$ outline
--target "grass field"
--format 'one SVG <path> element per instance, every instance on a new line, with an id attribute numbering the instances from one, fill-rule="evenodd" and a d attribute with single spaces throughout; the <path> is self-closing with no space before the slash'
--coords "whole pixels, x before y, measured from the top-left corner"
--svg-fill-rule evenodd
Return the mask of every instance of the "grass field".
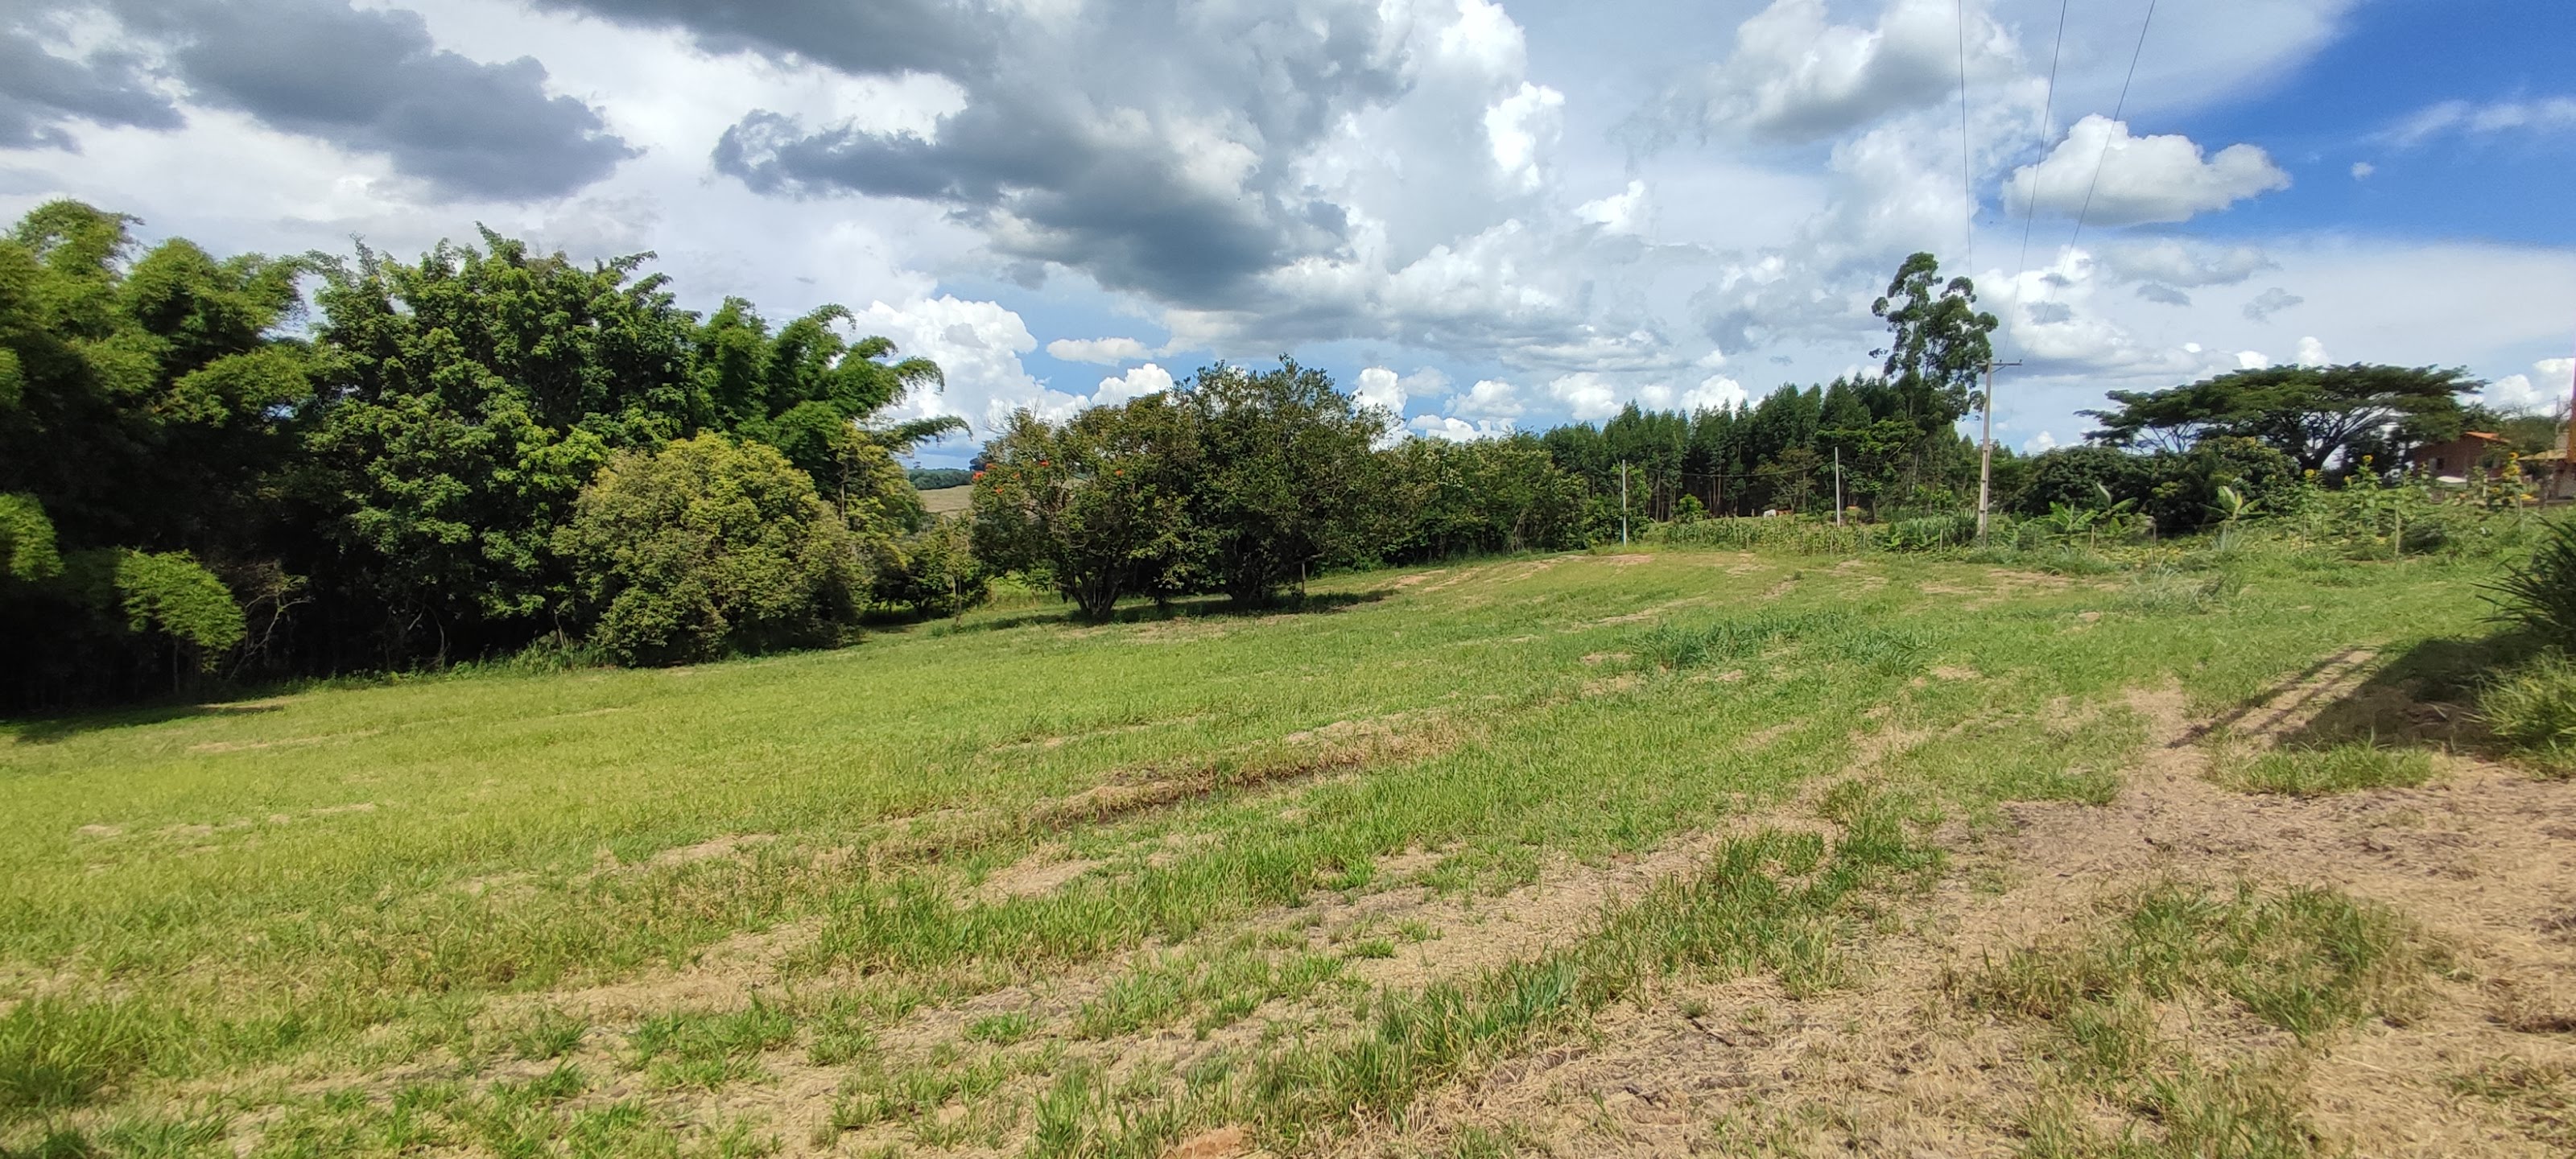
<path id="1" fill-rule="evenodd" d="M 1679 552 L 1523 558 L 1328 579 L 1295 608 L 1258 616 L 1192 606 L 1088 627 L 1031 598 L 825 652 L 679 669 L 437 677 L 119 716 L 16 723 L 0 761 L 0 1155 L 336 1155 L 1542 1153 L 2334 1154 L 2545 1153 L 2576 1138 L 2571 788 L 2478 759 L 2447 702 L 2488 632 L 2471 565 L 2346 562 L 2273 551 L 2043 571 L 1882 555 L 1848 559 Z M 2333 1082 L 2346 1062 L 2397 1070 L 2404 1097 Z"/>

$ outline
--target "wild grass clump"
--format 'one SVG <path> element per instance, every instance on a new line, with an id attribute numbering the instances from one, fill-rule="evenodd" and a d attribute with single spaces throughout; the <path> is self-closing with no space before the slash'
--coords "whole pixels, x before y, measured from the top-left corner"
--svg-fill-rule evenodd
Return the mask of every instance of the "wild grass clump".
<path id="1" fill-rule="evenodd" d="M 2506 618 L 2519 624 L 2541 642 L 2564 649 L 2576 649 L 2576 521 L 2564 520 L 2550 524 L 2525 564 L 2508 569 L 2504 577 L 2486 587 Z"/>
<path id="2" fill-rule="evenodd" d="M 1673 671 L 1750 661 L 1777 647 L 1799 646 L 1823 660 L 1857 665 L 1884 674 L 1904 674 L 1920 669 L 1930 652 L 1928 635 L 1915 628 L 1858 622 L 1851 618 L 1812 614 L 1764 613 L 1692 626 L 1664 625 L 1634 635 L 1625 649 L 1638 666 Z"/>
<path id="3" fill-rule="evenodd" d="M 84 1105 L 146 1066 L 163 1027 L 132 1004 L 110 1002 L 73 1004 L 46 996 L 24 1000 L 0 1018 L 0 1124 Z"/>
<path id="4" fill-rule="evenodd" d="M 2576 774 L 2576 662 L 2562 654 L 2546 653 L 2504 673 L 2485 685 L 2478 694 L 2478 710 L 2495 737 L 2518 755 L 2530 759 L 2558 777 Z"/>
<path id="5" fill-rule="evenodd" d="M 2320 796 L 2366 789 L 2421 786 L 2432 777 L 2431 753 L 2421 749 L 2394 749 L 2370 743 L 2354 743 L 2322 748 L 2278 748 L 2222 768 L 2219 781 L 2239 791 L 2299 796 Z"/>
<path id="6" fill-rule="evenodd" d="M 2422 975 L 2440 961 L 2393 912 L 2328 889 L 2265 890 L 2245 883 L 2230 892 L 2167 883 L 2135 896 L 2106 930 L 2085 944 L 2020 949 L 1967 980 L 1965 998 L 1975 1010 L 2044 1022 L 2046 1049 L 2062 1070 L 2058 1081 L 2022 1115 L 2033 1154 L 2151 1156 L 2308 1156 L 2325 1152 L 2298 1094 L 2303 1057 L 2292 1050 L 2213 1063 L 2191 1045 L 2161 1037 L 2158 1003 L 2225 1001 L 2305 1042 L 2374 1017 L 2403 1019 L 2418 1000 Z M 2079 1109 L 2082 1102 L 2105 1103 L 2135 1117 L 2121 1134 L 2107 1134 Z"/>
<path id="7" fill-rule="evenodd" d="M 2195 614 L 2215 610 L 2242 588 L 2242 582 L 2226 572 L 2192 573 L 2166 565 L 2157 565 L 2142 571 L 2130 581 L 2123 593 L 2124 602 L 2131 611 L 2152 615 Z"/>
<path id="8" fill-rule="evenodd" d="M 1711 622 L 1693 627 L 1664 625 L 1636 634 L 1627 650 L 1642 664 L 1668 670 L 1679 670 L 1755 657 L 1774 644 L 1787 642 L 1832 627 L 1832 619 L 1821 615 L 1764 613 L 1752 616 Z"/>

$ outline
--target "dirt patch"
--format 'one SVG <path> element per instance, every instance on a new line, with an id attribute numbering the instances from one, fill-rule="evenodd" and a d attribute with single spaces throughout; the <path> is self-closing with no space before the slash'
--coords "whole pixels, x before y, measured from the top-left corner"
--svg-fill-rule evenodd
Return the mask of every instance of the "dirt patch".
<path id="1" fill-rule="evenodd" d="M 1417 1104 L 1403 1128 L 1352 1141 L 1347 1151 L 1444 1149 L 1467 1127 L 1519 1136 L 1554 1154 L 1668 1155 L 1698 1152 L 1924 1155 L 2011 1154 L 2027 1145 L 2015 1118 L 2041 1082 L 2030 1030 L 1968 1016 L 1952 991 L 1956 978 L 2021 946 L 2048 943 L 2101 920 L 2105 901 L 2158 881 L 2327 886 L 2395 908 L 2453 956 L 2424 1011 L 2399 1026 L 2375 1022 L 2327 1041 L 2299 1081 L 2329 1148 L 2371 1155 L 2555 1155 L 2545 1125 L 2517 1124 L 2509 1106 L 2460 1094 L 2462 1078 L 2499 1059 L 2563 1074 L 2576 1063 L 2576 940 L 2554 931 L 2576 912 L 2576 787 L 2477 762 L 2446 759 L 2450 776 L 2440 786 L 2300 800 L 2232 795 L 2205 780 L 2209 755 L 2178 691 L 2149 691 L 2127 702 L 2150 722 L 2151 744 L 2111 805 L 2035 804 L 2006 807 L 2012 832 L 1960 849 L 1965 871 L 1951 874 L 1906 931 L 1875 946 L 1860 984 L 1802 1002 L 1764 980 L 1670 987 L 1654 1001 L 1605 1011 L 1584 1038 L 1501 1066 Z M 2283 1046 L 2288 1037 L 2220 1011 L 2166 1028 L 2198 1051 L 2242 1057 Z M 2352 656 L 2283 692 L 2304 705 L 2329 702 L 2367 657 Z M 2296 728 L 2300 713 L 2273 696 L 2248 715 L 2255 728 Z M 1908 734 L 1863 741 L 1855 765 Z"/>
<path id="2" fill-rule="evenodd" d="M 1065 857 L 1060 850 L 1044 850 L 987 877 L 973 893 L 973 900 L 988 903 L 997 903 L 1015 898 L 1036 896 L 1051 892 L 1105 863 L 1099 861 Z"/>
<path id="3" fill-rule="evenodd" d="M 693 845 L 662 850 L 652 855 L 645 864 L 654 868 L 668 868 L 702 861 L 739 856 L 754 848 L 777 840 L 773 834 L 741 834 L 721 836 Z"/>
<path id="4" fill-rule="evenodd" d="M 1642 553 L 1627 553 L 1597 557 L 1603 562 L 1621 566 L 1632 566 L 1653 562 L 1654 556 Z"/>
<path id="5" fill-rule="evenodd" d="M 1395 579 L 1391 586 L 1399 590 L 1409 588 L 1445 574 L 1445 571 L 1431 571 L 1406 575 Z"/>

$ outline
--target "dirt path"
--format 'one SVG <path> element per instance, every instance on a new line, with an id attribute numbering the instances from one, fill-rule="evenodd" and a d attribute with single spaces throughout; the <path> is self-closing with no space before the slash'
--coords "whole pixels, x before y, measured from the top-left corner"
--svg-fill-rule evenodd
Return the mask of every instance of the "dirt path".
<path id="1" fill-rule="evenodd" d="M 2311 799 L 2242 795 L 2212 785 L 2204 738 L 2216 723 L 2249 741 L 2289 734 L 2355 687 L 2372 657 L 2358 650 L 2334 657 L 2266 703 L 2217 723 L 2188 720 L 2179 692 L 2138 693 L 2130 703 L 2151 722 L 2151 747 L 2111 805 L 2047 804 L 2009 807 L 2010 831 L 1970 847 L 1913 928 L 1879 946 L 1866 982 L 1803 1002 L 1763 980 L 1676 988 L 1648 1007 L 1607 1011 L 1588 1040 L 1504 1065 L 1415 1109 L 1408 1130 L 1353 1141 L 1353 1155 L 1411 1146 L 1437 1152 L 1472 1131 L 1557 1155 L 1630 1155 L 1851 1153 L 1905 1156 L 2009 1155 L 2023 1148 L 2016 1117 L 2038 1088 L 2030 1031 L 1966 1014 L 1954 995 L 1958 977 L 2021 947 L 2064 940 L 2097 919 L 2105 901 L 2158 882 L 2329 886 L 2392 907 L 2426 931 L 2454 962 L 2419 1016 L 2398 1027 L 2375 1022 L 2334 1038 L 2316 1051 L 2303 1087 L 2326 1142 L 2372 1156 L 2559 1155 L 2575 1135 L 2565 1099 L 2576 1077 L 2576 787 L 2479 761 L 2445 757 L 2433 785 Z M 2274 1046 L 2256 1030 L 2218 1019 L 2177 1030 L 2205 1054 Z M 2497 1070 L 2558 1081 L 2532 1103 L 2467 1092 Z"/>

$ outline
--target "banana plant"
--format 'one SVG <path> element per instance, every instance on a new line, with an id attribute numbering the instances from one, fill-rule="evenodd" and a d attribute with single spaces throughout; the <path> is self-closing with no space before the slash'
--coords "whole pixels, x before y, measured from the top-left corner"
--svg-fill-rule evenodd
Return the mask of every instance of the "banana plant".
<path id="1" fill-rule="evenodd" d="M 2231 485 L 2222 485 L 2217 488 L 2216 499 L 2209 507 L 2221 517 L 2219 546 L 2222 551 L 2227 549 L 2233 528 L 2242 520 L 2256 515 L 2260 501 L 2249 498 Z"/>

